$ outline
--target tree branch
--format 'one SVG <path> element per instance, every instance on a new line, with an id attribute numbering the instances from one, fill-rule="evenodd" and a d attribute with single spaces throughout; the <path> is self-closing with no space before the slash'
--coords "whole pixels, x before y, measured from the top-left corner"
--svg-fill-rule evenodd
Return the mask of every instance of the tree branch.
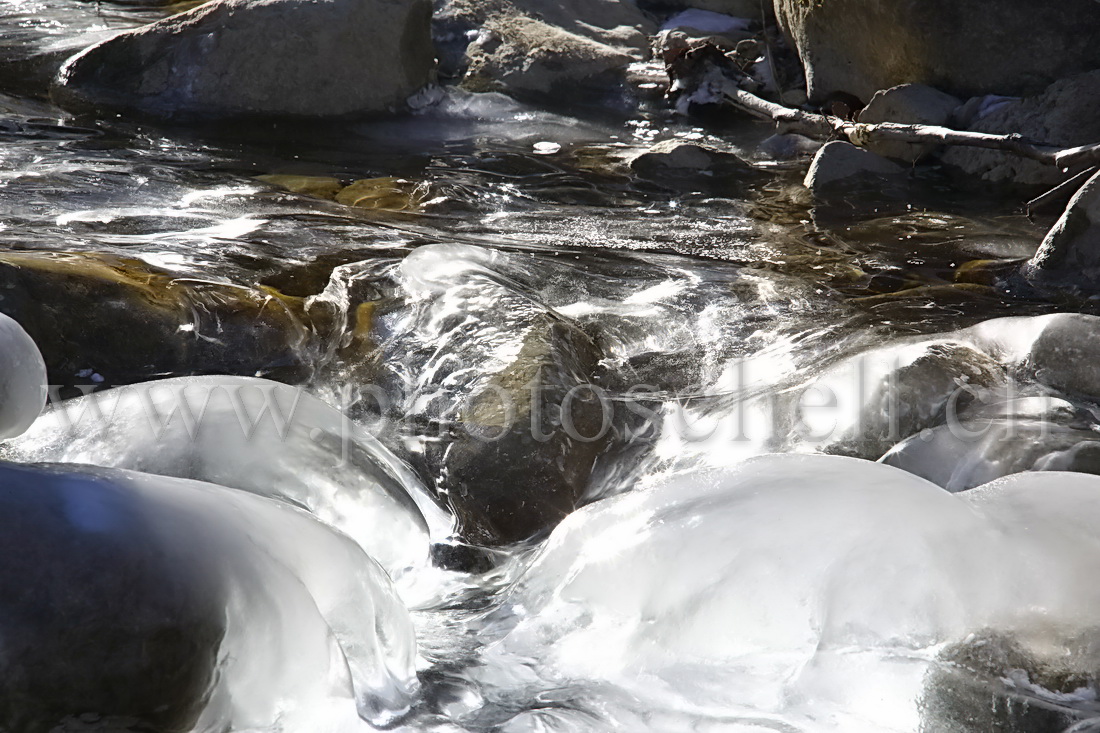
<path id="1" fill-rule="evenodd" d="M 863 148 L 869 143 L 886 141 L 913 143 L 928 143 L 986 148 L 1003 151 L 1063 169 L 1073 169 L 1100 163 L 1100 143 L 1071 148 L 1065 148 L 1028 140 L 1017 134 L 1004 135 L 954 130 L 946 127 L 916 124 L 851 122 L 837 117 L 803 111 L 772 102 L 739 88 L 731 81 L 723 90 L 725 99 L 733 106 L 756 117 L 774 122 L 785 132 L 795 132 L 818 139 L 844 139 Z"/>

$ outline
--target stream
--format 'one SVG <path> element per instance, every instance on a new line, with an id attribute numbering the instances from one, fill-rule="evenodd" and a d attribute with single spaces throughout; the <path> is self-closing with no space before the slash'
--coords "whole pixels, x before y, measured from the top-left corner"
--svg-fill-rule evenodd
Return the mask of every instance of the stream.
<path id="1" fill-rule="evenodd" d="M 496 94 L 441 90 L 416 114 L 379 122 L 260 122 L 185 128 L 67 114 L 42 95 L 58 59 L 112 33 L 165 15 L 171 7 L 72 0 L 0 0 L 0 309 L 30 334 L 45 360 L 49 408 L 26 433 L 0 446 L 10 485 L 41 485 L 85 532 L 111 527 L 127 540 L 85 568 L 86 549 L 56 527 L 28 570 L 49 583 L 94 585 L 89 638 L 141 594 L 102 579 L 95 567 L 139 568 L 149 598 L 189 598 L 184 617 L 207 660 L 165 658 L 196 673 L 150 680 L 177 693 L 158 727 L 93 715 L 39 728 L 19 725 L 19 695 L 0 705 L 9 730 L 350 731 L 870 731 L 1100 731 L 1095 567 L 1100 558 L 1100 436 L 1100 326 L 1085 304 L 1054 303 L 994 279 L 1033 252 L 1053 220 L 1025 218 L 1020 202 L 929 183 L 918 207 L 828 215 L 801 188 L 805 165 L 775 162 L 758 151 L 770 129 L 744 118 L 685 118 L 655 99 L 630 112 L 586 107 L 552 113 Z M 759 174 L 740 181 L 641 177 L 622 161 L 664 139 L 731 143 Z M 105 673 L 57 619 L 24 633 L 45 663 L 43 690 Z M 134 612 L 133 629 L 161 611 Z M 94 485 L 81 501 L 71 482 Z"/>

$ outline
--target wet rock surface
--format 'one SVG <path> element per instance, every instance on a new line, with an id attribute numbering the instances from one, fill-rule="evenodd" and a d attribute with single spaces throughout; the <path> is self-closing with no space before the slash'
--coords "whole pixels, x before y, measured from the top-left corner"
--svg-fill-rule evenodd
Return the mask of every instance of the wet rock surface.
<path id="1" fill-rule="evenodd" d="M 977 118 L 967 124 L 968 129 L 978 132 L 1021 135 L 1035 142 L 1064 147 L 1096 143 L 1100 137 L 1100 71 L 1091 71 L 1056 81 L 1040 92 L 1022 99 L 993 99 L 980 106 Z M 1011 183 L 1034 187 L 1053 187 L 1067 177 L 1056 167 L 1006 153 L 969 147 L 955 146 L 945 151 L 942 160 L 946 164 L 993 183 Z"/>
<path id="2" fill-rule="evenodd" d="M 1100 286 L 1100 172 L 1089 178 L 1073 197 L 1062 215 L 1049 231 L 1035 254 L 1023 267 L 1024 276 L 1039 287 L 1091 294 Z"/>
<path id="3" fill-rule="evenodd" d="M 0 311 L 18 321 L 40 347 L 49 372 L 50 384 L 62 386 L 129 383 L 172 374 L 220 372 L 253 374 L 257 372 L 290 378 L 308 373 L 309 367 L 304 346 L 308 334 L 292 299 L 284 300 L 272 293 L 228 284 L 174 277 L 171 273 L 133 259 L 72 253 L 6 253 L 0 254 Z M 141 353 L 139 360 L 128 357 L 126 353 Z M 179 334 L 191 335 L 181 342 Z"/>
<path id="4" fill-rule="evenodd" d="M 859 121 L 866 123 L 890 122 L 938 126 L 949 126 L 956 109 L 963 103 L 959 99 L 928 86 L 917 84 L 906 84 L 877 92 L 859 114 Z M 869 149 L 882 156 L 910 163 L 926 156 L 935 150 L 935 145 L 889 142 L 879 142 L 868 145 Z"/>
<path id="5" fill-rule="evenodd" d="M 879 90 L 906 83 L 923 83 L 961 97 L 988 94 L 1034 94 L 1059 78 L 1100 67 L 1100 49 L 1088 39 L 1100 28 L 1100 7 L 1089 0 L 1071 0 L 1040 9 L 1028 0 L 981 0 L 962 3 L 951 0 L 819 0 L 776 0 L 775 7 L 779 22 L 791 38 L 807 72 L 807 92 L 818 102 L 839 91 L 867 101 Z"/>
<path id="6" fill-rule="evenodd" d="M 189 11 L 116 36 L 83 51 L 64 65 L 52 93 L 63 105 L 81 109 L 127 110 L 164 118 L 268 116 L 318 117 L 384 114 L 403 109 L 406 99 L 431 80 L 434 61 L 430 33 L 430 5 L 428 0 L 319 0 L 216 0 Z"/>

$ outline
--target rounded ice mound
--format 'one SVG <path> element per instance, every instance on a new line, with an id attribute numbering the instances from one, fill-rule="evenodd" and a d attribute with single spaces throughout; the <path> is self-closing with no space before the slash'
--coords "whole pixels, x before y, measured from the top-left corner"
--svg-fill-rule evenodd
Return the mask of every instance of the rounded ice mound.
<path id="1" fill-rule="evenodd" d="M 395 577 L 424 564 L 428 557 L 428 526 L 424 512 L 438 525 L 448 522 L 423 491 L 411 472 L 374 438 L 330 406 L 297 388 L 257 378 L 207 376 L 175 378 L 116 388 L 61 403 L 43 416 L 25 435 L 3 447 L 4 457 L 21 462 L 85 463 L 207 481 L 291 502 L 303 507 L 351 537 Z"/>
<path id="2" fill-rule="evenodd" d="M 1100 569 L 1100 477 L 1033 472 L 956 496 L 904 471 L 860 460 L 830 456 L 779 455 L 750 460 L 733 469 L 680 474 L 655 487 L 601 501 L 576 512 L 558 527 L 508 598 L 516 625 L 485 655 L 488 668 L 510 679 L 582 680 L 615 685 L 654 706 L 706 715 L 720 712 L 729 724 L 765 718 L 808 730 L 919 730 L 922 682 L 937 648 L 981 629 L 1020 629 L 1039 616 L 1046 622 L 1096 626 L 1100 589 L 1080 582 Z"/>
<path id="3" fill-rule="evenodd" d="M 46 367 L 36 344 L 17 322 L 5 315 L 0 314 L 0 439 L 11 438 L 24 432 L 41 412 L 45 402 L 47 379 Z"/>
<path id="4" fill-rule="evenodd" d="M 106 729 L 181 731 L 243 729 L 306 732 L 363 727 L 362 719 L 385 723 L 406 710 L 415 689 L 415 643 L 411 622 L 383 570 L 349 540 L 296 508 L 250 494 L 199 482 L 118 470 L 1 464 L 0 473 L 0 629 L 5 651 L 0 660 L 0 726 L 7 730 L 64 730 L 85 714 L 98 715 Z"/>

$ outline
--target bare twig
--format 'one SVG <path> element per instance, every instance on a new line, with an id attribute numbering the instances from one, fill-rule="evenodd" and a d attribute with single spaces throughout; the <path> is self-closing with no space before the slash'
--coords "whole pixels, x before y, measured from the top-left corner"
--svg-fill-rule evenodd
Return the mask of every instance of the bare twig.
<path id="1" fill-rule="evenodd" d="M 954 130 L 946 127 L 916 124 L 851 122 L 837 117 L 803 111 L 772 102 L 739 88 L 731 81 L 724 91 L 725 98 L 732 105 L 756 117 L 772 121 L 785 132 L 795 132 L 819 139 L 845 138 L 850 142 L 861 147 L 873 142 L 885 142 L 928 143 L 986 148 L 1003 151 L 1063 169 L 1073 169 L 1100 164 L 1100 143 L 1071 148 L 1065 148 L 1029 140 L 1017 134 L 1004 135 Z"/>
<path id="2" fill-rule="evenodd" d="M 1045 208 L 1063 208 L 1089 177 L 1100 171 L 1100 166 L 1093 166 L 1085 169 L 1046 192 L 1028 202 L 1025 207 L 1026 216 L 1030 219 Z"/>

